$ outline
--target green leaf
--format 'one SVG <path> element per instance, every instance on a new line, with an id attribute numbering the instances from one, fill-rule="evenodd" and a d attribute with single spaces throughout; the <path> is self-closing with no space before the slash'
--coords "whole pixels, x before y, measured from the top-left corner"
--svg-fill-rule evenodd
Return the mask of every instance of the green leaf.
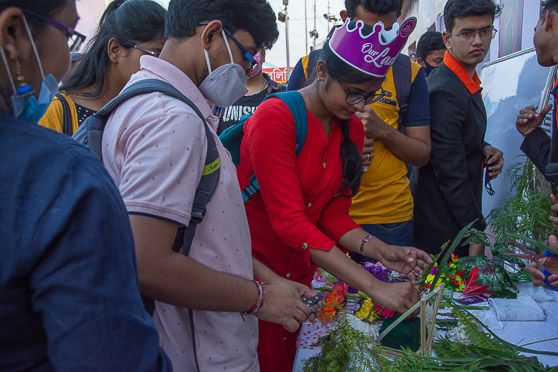
<path id="1" fill-rule="evenodd" d="M 438 269 L 435 276 L 431 286 L 430 292 L 432 292 L 436 286 L 439 280 L 443 270 L 441 270 L 442 266 L 448 263 L 451 256 L 455 250 L 467 235 L 472 227 L 476 222 L 478 220 L 475 220 L 460 230 L 445 253 L 441 260 L 438 264 Z"/>

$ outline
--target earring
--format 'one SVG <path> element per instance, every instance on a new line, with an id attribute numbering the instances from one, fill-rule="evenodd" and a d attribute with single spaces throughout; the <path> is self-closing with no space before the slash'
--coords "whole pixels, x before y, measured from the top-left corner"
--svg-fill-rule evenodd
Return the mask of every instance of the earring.
<path id="1" fill-rule="evenodd" d="M 21 65 L 19 61 L 16 61 L 15 68 L 15 77 L 14 75 L 16 86 L 16 94 L 19 96 L 25 96 L 31 94 L 32 94 L 33 90 L 32 86 L 26 83 L 22 72 L 21 71 Z"/>

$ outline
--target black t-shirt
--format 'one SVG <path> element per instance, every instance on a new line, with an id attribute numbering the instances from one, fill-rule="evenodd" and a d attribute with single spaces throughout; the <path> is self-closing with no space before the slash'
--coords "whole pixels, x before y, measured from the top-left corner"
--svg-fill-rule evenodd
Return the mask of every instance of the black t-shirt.
<path id="1" fill-rule="evenodd" d="M 79 104 L 75 104 L 77 112 L 78 120 L 78 124 L 80 127 L 82 123 L 89 117 L 95 114 L 97 112 L 96 111 L 80 105 Z"/>
<path id="2" fill-rule="evenodd" d="M 242 116 L 253 113 L 259 104 L 261 104 L 267 95 L 269 89 L 265 89 L 255 95 L 245 96 L 240 99 L 234 104 L 224 109 L 224 111 L 219 127 L 219 133 L 231 126 L 239 121 Z"/>

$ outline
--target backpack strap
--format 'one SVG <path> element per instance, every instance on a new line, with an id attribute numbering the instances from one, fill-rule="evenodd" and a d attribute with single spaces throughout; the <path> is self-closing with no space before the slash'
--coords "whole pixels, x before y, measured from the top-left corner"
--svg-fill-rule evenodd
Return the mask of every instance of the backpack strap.
<path id="1" fill-rule="evenodd" d="M 397 99 L 400 109 L 398 120 L 399 130 L 401 133 L 405 134 L 405 126 L 404 126 L 409 107 L 409 100 L 412 84 L 412 67 L 410 57 L 400 53 L 393 67 L 393 73 Z M 407 177 L 409 181 L 411 193 L 414 197 L 416 190 L 418 183 L 419 172 L 417 167 L 407 162 Z"/>
<path id="2" fill-rule="evenodd" d="M 206 206 L 214 193 L 219 183 L 220 177 L 220 159 L 215 140 L 207 123 L 204 116 L 194 103 L 170 84 L 158 79 L 145 79 L 131 85 L 114 98 L 93 116 L 101 118 L 102 126 L 97 132 L 98 138 L 96 142 L 100 149 L 102 138 L 102 133 L 106 124 L 106 120 L 115 109 L 121 104 L 127 100 L 139 95 L 157 92 L 159 92 L 183 102 L 191 108 L 203 122 L 207 140 L 207 152 L 205 164 L 200 182 L 196 191 L 192 209 L 190 223 L 187 229 L 182 230 L 183 239 L 176 239 L 173 249 L 182 251 L 185 255 L 189 254 L 192 242 L 197 225 L 204 219 L 206 212 Z"/>
<path id="3" fill-rule="evenodd" d="M 301 94 L 297 91 L 288 91 L 270 95 L 265 99 L 277 98 L 283 101 L 287 105 L 293 116 L 295 127 L 296 145 L 295 154 L 298 156 L 303 147 L 306 140 L 308 129 L 308 116 L 305 102 Z M 259 184 L 254 173 L 248 184 L 242 192 L 243 201 L 246 202 L 248 200 L 260 190 Z"/>
<path id="4" fill-rule="evenodd" d="M 412 72 L 411 59 L 407 56 L 400 53 L 393 67 L 394 82 L 398 104 L 400 108 L 399 117 L 399 131 L 404 132 L 404 125 L 407 113 L 409 109 L 409 99 L 411 91 L 412 81 Z"/>
<path id="5" fill-rule="evenodd" d="M 72 136 L 73 132 L 73 131 L 72 115 L 69 103 L 64 96 L 60 93 L 59 93 L 54 96 L 58 99 L 62 106 L 63 114 L 63 133 L 69 136 Z"/>
<path id="6" fill-rule="evenodd" d="M 296 91 L 288 91 L 270 95 L 265 99 L 274 98 L 278 98 L 284 102 L 288 107 L 294 119 L 296 132 L 296 155 L 298 156 L 304 145 L 307 136 L 308 128 L 308 116 L 305 102 L 301 94 Z"/>

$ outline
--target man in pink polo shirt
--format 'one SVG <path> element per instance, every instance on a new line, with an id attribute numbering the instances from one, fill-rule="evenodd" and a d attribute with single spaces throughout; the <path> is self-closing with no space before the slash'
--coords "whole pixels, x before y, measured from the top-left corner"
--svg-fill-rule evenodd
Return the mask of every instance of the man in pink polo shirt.
<path id="1" fill-rule="evenodd" d="M 166 43 L 159 58 L 144 56 L 141 60 L 141 71 L 133 76 L 128 85 L 144 79 L 160 79 L 171 84 L 195 104 L 205 119 L 216 142 L 221 162 L 220 182 L 207 207 L 207 214 L 197 230 L 188 256 L 172 251 L 178 228 L 189 226 L 195 191 L 203 173 L 207 147 L 205 124 L 192 108 L 180 101 L 159 93 L 145 94 L 126 101 L 111 115 L 104 132 L 102 146 L 104 163 L 120 191 L 128 210 L 134 235 L 141 290 L 143 294 L 156 300 L 154 317 L 161 336 L 161 343 L 177 371 L 259 371 L 257 355 L 257 324 L 255 316 L 241 315 L 262 305 L 255 314 L 258 318 L 278 323 L 294 332 L 310 311 L 301 301 L 301 295 L 310 293 L 306 287 L 282 280 L 262 286 L 254 281 L 249 231 L 235 169 L 229 155 L 216 136 L 218 118 L 212 115 L 211 103 L 225 108 L 245 94 L 246 73 L 251 69 L 251 56 L 260 48 L 270 48 L 278 36 L 275 15 L 266 0 L 171 0 L 166 23 Z M 191 319 L 187 309 L 195 309 Z"/>

